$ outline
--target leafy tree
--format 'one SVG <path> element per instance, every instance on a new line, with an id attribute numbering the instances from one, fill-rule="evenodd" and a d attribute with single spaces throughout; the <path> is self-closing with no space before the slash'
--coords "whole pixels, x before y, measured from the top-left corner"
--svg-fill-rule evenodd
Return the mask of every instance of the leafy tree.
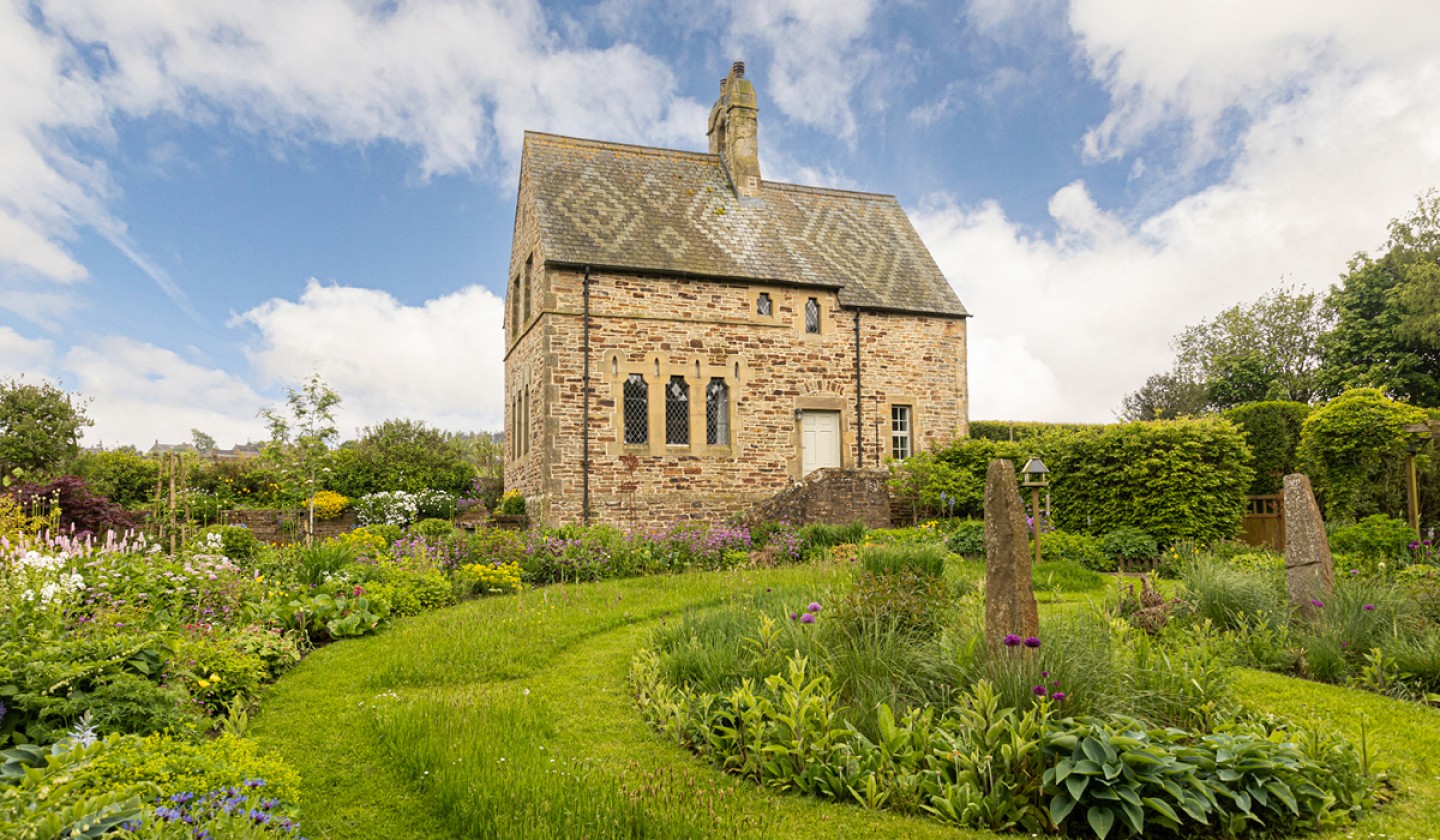
<path id="1" fill-rule="evenodd" d="M 330 483 L 333 489 L 353 497 L 380 491 L 438 489 L 456 493 L 469 491 L 477 469 L 468 459 L 467 447 L 461 438 L 430 427 L 421 420 L 391 419 L 363 430 L 360 438 L 336 452 Z"/>
<path id="2" fill-rule="evenodd" d="M 1362 253 L 1353 256 L 1341 284 L 1332 288 L 1324 303 L 1336 326 L 1321 341 L 1323 358 L 1322 381 L 1326 393 L 1335 394 L 1352 387 L 1376 387 L 1419 404 L 1440 406 L 1440 264 L 1440 195 L 1432 191 L 1421 197 L 1415 211 L 1408 217 L 1391 221 L 1385 253 L 1376 258 Z"/>
<path id="3" fill-rule="evenodd" d="M 192 446 L 199 452 L 203 454 L 214 451 L 217 447 L 215 439 L 211 436 L 196 428 L 191 428 Z"/>
<path id="4" fill-rule="evenodd" d="M 1253 456 L 1254 480 L 1249 493 L 1256 495 L 1272 494 L 1280 491 L 1284 475 L 1294 472 L 1298 467 L 1298 451 L 1302 426 L 1312 408 L 1307 404 L 1283 401 L 1267 401 L 1242 404 L 1221 414 L 1244 431 Z"/>
<path id="5" fill-rule="evenodd" d="M 1353 521 L 1358 517 L 1379 513 L 1397 513 L 1402 503 L 1400 469 L 1410 437 L 1404 427 L 1425 420 L 1424 410 L 1391 400 L 1376 388 L 1351 389 L 1313 411 L 1303 423 L 1299 453 L 1303 466 L 1313 479 L 1327 518 L 1336 521 Z"/>
<path id="6" fill-rule="evenodd" d="M 270 439 L 264 447 L 265 457 L 290 470 L 292 475 L 291 488 L 297 498 L 313 495 L 317 478 L 323 471 L 332 446 L 338 437 L 334 416 L 335 409 L 341 402 L 340 396 L 324 382 L 318 374 L 312 374 L 302 385 L 301 390 L 289 389 L 285 407 L 263 409 L 260 413 L 270 428 Z"/>
<path id="7" fill-rule="evenodd" d="M 83 402 L 50 383 L 32 384 L 24 382 L 22 377 L 0 381 L 0 470 L 9 473 L 16 469 L 37 473 L 54 471 L 80 451 L 79 439 L 83 429 L 94 424 L 86 415 Z"/>
<path id="8" fill-rule="evenodd" d="M 133 450 L 118 449 L 105 451 L 83 452 L 71 461 L 68 471 L 82 478 L 93 491 L 126 508 L 142 507 L 153 501 L 160 472 L 159 460 L 140 455 Z"/>
<path id="9" fill-rule="evenodd" d="M 1209 408 L 1223 410 L 1249 401 L 1280 400 L 1309 403 L 1320 394 L 1317 372 L 1320 366 L 1318 338 L 1328 327 L 1321 302 L 1315 293 L 1279 288 L 1266 293 L 1249 306 L 1239 305 L 1223 311 L 1213 319 L 1187 328 L 1175 340 L 1177 371 L 1193 381 L 1205 384 Z"/>
<path id="10" fill-rule="evenodd" d="M 1203 383 L 1197 382 L 1179 373 L 1151 375 L 1142 387 L 1124 398 L 1120 414 L 1121 419 L 1130 421 L 1171 420 L 1186 416 L 1195 416 L 1206 412 L 1209 391 Z"/>

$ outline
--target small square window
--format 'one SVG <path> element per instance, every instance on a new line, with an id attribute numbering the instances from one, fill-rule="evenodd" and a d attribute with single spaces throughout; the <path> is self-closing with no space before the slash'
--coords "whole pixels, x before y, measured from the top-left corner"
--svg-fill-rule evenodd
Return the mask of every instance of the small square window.
<path id="1" fill-rule="evenodd" d="M 903 460 L 911 457 L 913 451 L 912 446 L 912 420 L 911 407 L 907 405 L 892 405 L 891 409 L 892 419 L 892 457 L 896 460 Z"/>
<path id="2" fill-rule="evenodd" d="M 773 315 L 773 303 L 769 293 L 760 293 L 756 302 L 756 315 L 768 317 Z"/>
<path id="3" fill-rule="evenodd" d="M 812 297 L 807 299 L 805 307 L 805 329 L 807 333 L 814 334 L 820 333 L 820 308 L 817 298 Z"/>

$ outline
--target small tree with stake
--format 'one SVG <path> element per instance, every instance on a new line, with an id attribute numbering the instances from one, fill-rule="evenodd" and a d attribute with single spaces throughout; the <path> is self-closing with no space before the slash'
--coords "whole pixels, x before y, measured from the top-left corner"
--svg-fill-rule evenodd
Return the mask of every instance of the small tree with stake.
<path id="1" fill-rule="evenodd" d="M 305 483 L 308 497 L 306 545 L 312 545 L 314 524 L 314 498 L 317 474 L 322 473 L 331 445 L 339 438 L 333 412 L 341 401 L 340 396 L 324 382 L 318 373 L 313 373 L 303 384 L 300 390 L 289 389 L 284 408 L 264 408 L 260 413 L 270 427 L 270 439 L 265 448 L 265 455 L 280 463 L 290 463 L 307 476 Z"/>

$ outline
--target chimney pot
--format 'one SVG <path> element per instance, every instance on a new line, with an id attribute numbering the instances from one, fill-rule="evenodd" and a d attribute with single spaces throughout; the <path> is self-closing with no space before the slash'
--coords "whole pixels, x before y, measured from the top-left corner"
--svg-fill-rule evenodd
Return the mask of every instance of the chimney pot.
<path id="1" fill-rule="evenodd" d="M 723 96 L 726 91 L 728 82 L 728 77 L 720 79 L 720 94 Z"/>
<path id="2" fill-rule="evenodd" d="M 735 61 L 732 65 L 732 73 L 737 78 L 744 78 L 745 66 L 744 61 Z"/>

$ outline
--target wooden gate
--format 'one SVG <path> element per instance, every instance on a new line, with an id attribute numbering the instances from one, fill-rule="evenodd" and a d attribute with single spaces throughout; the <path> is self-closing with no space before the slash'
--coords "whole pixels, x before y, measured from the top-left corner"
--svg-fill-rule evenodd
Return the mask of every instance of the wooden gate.
<path id="1" fill-rule="evenodd" d="M 1243 520 L 1240 540 L 1249 545 L 1283 552 L 1285 545 L 1283 521 L 1284 515 L 1283 496 L 1278 495 L 1247 496 L 1247 510 Z"/>

